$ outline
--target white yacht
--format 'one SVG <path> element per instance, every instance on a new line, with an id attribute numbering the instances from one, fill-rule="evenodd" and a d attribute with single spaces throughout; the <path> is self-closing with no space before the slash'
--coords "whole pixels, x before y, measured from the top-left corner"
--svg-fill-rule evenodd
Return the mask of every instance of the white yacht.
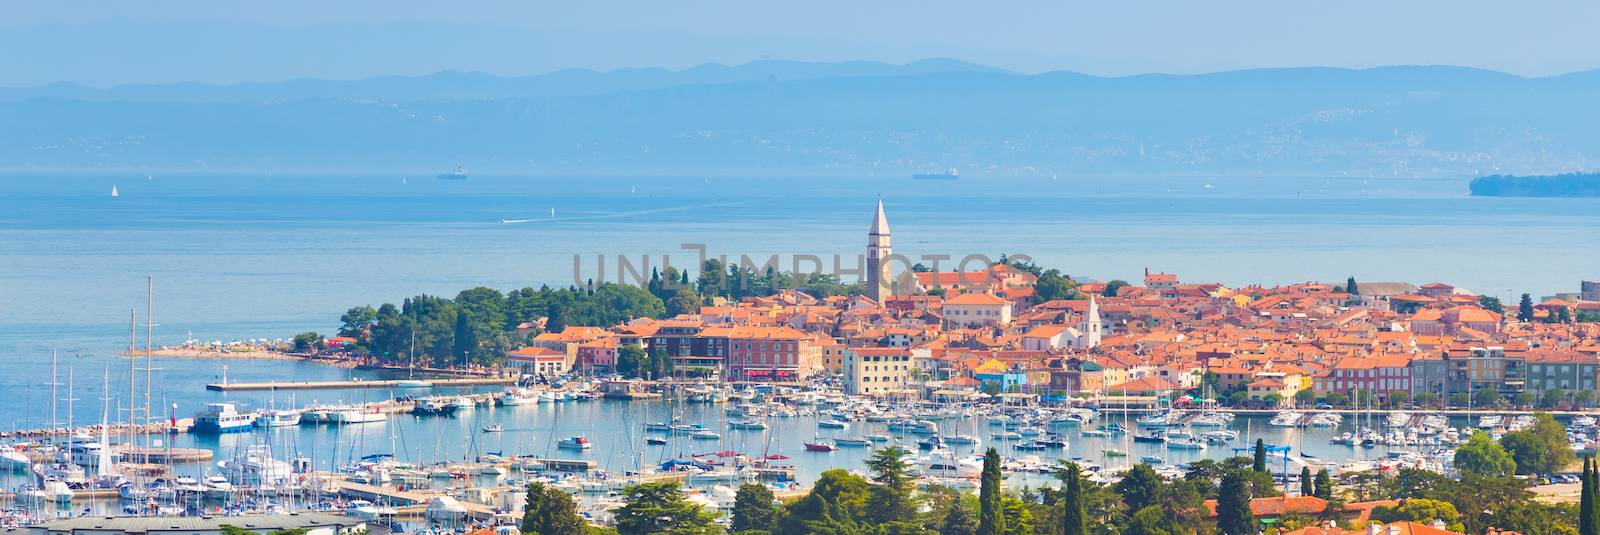
<path id="1" fill-rule="evenodd" d="M 229 497 L 235 489 L 233 484 L 225 476 L 214 474 L 206 477 L 202 482 L 205 497 L 209 499 L 219 500 Z"/>
<path id="2" fill-rule="evenodd" d="M 270 446 L 262 444 L 248 446 L 245 451 L 237 455 L 233 459 L 217 463 L 224 476 L 235 485 L 258 486 L 264 483 L 275 484 L 288 480 L 293 474 L 292 466 L 287 462 L 273 458 Z"/>
<path id="3" fill-rule="evenodd" d="M 259 413 L 254 421 L 254 425 L 258 427 L 280 427 L 295 426 L 299 425 L 301 418 L 301 414 L 299 411 L 287 410 L 270 410 Z"/>

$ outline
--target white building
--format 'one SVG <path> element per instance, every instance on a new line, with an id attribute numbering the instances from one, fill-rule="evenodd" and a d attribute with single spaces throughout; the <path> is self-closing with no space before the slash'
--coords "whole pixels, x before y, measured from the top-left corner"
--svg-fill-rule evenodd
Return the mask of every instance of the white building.
<path id="1" fill-rule="evenodd" d="M 961 294 L 950 298 L 945 301 L 941 310 L 946 323 L 952 327 L 963 328 L 1006 326 L 1012 322 L 1012 302 L 990 294 L 973 292 Z"/>
<path id="2" fill-rule="evenodd" d="M 879 395 L 897 393 L 906 389 L 915 368 L 911 351 L 904 348 L 852 348 L 845 354 L 844 371 L 847 392 L 852 395 Z"/>

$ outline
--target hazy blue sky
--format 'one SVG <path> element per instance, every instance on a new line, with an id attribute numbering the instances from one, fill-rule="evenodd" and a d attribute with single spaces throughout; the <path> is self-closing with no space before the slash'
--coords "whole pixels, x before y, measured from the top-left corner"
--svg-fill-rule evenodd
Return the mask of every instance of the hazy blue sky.
<path id="1" fill-rule="evenodd" d="M 0 22 L 0 86 L 70 81 L 99 85 L 133 82 L 278 80 L 295 77 L 356 78 L 385 74 L 423 74 L 444 70 L 476 70 L 520 76 L 565 68 L 684 67 L 706 62 L 741 63 L 765 57 L 822 61 L 866 59 L 901 63 L 929 57 L 949 57 L 1022 71 L 1070 70 L 1109 75 L 1155 72 L 1185 73 L 1272 66 L 1370 66 L 1400 64 L 1454 64 L 1536 76 L 1600 68 L 1599 2 L 1580 0 L 1525 2 L 1458 0 L 1231 1 L 989 2 L 974 0 L 742 0 L 540 1 L 286 0 L 269 1 L 183 0 L 131 2 L 30 0 L 8 2 Z"/>

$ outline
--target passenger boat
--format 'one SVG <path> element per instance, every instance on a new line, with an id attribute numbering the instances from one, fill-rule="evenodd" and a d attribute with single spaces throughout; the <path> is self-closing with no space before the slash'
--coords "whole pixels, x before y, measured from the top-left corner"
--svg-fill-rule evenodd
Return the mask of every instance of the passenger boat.
<path id="1" fill-rule="evenodd" d="M 557 446 L 562 449 L 581 450 L 586 450 L 591 448 L 591 443 L 587 438 L 580 436 L 574 436 L 559 441 Z"/>
<path id="2" fill-rule="evenodd" d="M 210 433 L 223 433 L 249 430 L 254 426 L 255 416 L 251 414 L 238 412 L 234 404 L 230 403 L 209 403 L 203 411 L 196 415 L 193 429 L 197 432 Z"/>

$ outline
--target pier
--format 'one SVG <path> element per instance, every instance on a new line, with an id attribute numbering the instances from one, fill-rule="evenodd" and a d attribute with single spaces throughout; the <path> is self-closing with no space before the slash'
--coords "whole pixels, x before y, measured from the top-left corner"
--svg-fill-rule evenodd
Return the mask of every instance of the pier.
<path id="1" fill-rule="evenodd" d="M 206 385 L 206 389 L 212 391 L 304 390 L 327 389 L 407 388 L 406 380 L 351 380 L 345 381 L 276 382 L 240 383 L 214 383 Z M 428 379 L 433 387 L 460 387 L 505 385 L 516 384 L 516 378 L 484 378 Z"/>

